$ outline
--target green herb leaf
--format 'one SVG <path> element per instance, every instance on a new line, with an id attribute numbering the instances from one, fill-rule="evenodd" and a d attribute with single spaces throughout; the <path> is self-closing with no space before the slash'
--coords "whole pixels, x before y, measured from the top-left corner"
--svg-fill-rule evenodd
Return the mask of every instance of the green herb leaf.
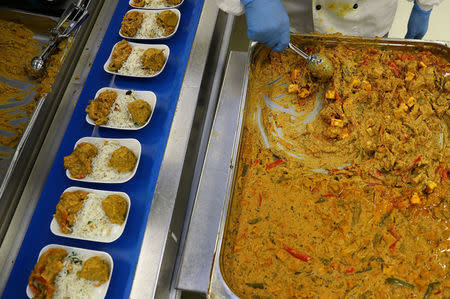
<path id="1" fill-rule="evenodd" d="M 379 224 L 379 226 L 383 226 L 385 222 L 390 216 L 392 212 L 392 210 L 388 212 L 382 219 Z"/>
<path id="2" fill-rule="evenodd" d="M 247 286 L 257 289 L 264 289 L 264 284 L 262 283 L 246 283 Z"/>
<path id="3" fill-rule="evenodd" d="M 326 201 L 327 200 L 322 197 L 320 197 L 319 200 L 318 200 L 314 203 L 322 203 Z"/>
<path id="4" fill-rule="evenodd" d="M 248 224 L 252 224 L 252 225 L 257 223 L 262 220 L 261 219 L 261 218 L 258 217 L 258 218 L 253 219 L 248 221 Z"/>
<path id="5" fill-rule="evenodd" d="M 361 213 L 362 211 L 361 204 L 360 202 L 356 202 L 352 207 L 352 214 L 353 212 L 352 221 L 352 226 L 354 226 L 359 222 Z"/>
<path id="6" fill-rule="evenodd" d="M 437 286 L 441 283 L 439 282 L 432 282 L 434 283 L 430 283 L 427 288 L 426 293 L 424 295 L 423 299 L 425 299 L 429 298 L 429 297 Z"/>
<path id="7" fill-rule="evenodd" d="M 247 174 L 249 166 L 247 164 L 243 164 L 242 177 L 245 177 Z"/>
<path id="8" fill-rule="evenodd" d="M 405 287 L 407 287 L 411 289 L 414 289 L 414 286 L 411 284 L 402 280 L 392 277 L 388 278 L 384 281 L 388 284 L 395 285 Z"/>

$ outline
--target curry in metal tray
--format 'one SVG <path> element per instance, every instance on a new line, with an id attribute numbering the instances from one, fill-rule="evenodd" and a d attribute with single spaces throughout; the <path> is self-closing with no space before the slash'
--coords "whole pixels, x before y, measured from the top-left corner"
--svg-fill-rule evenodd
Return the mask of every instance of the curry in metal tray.
<path id="1" fill-rule="evenodd" d="M 307 48 L 308 53 L 322 52 L 333 62 L 335 71 L 332 79 L 325 83 L 316 82 L 307 70 L 304 60 L 292 52 L 275 53 L 260 47 L 251 66 L 243 130 L 236 179 L 223 241 L 221 268 L 225 280 L 233 292 L 241 298 L 450 298 L 449 172 L 450 78 L 444 75 L 450 72 L 450 62 L 439 55 L 426 51 L 339 44 L 331 47 L 317 46 Z"/>

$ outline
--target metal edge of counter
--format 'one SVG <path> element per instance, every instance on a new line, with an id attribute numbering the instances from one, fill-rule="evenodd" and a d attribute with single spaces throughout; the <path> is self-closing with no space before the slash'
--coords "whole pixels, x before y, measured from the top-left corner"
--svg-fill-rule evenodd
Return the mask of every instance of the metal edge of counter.
<path id="1" fill-rule="evenodd" d="M 170 296 L 172 278 L 179 245 L 181 229 L 173 227 L 174 217 L 184 217 L 186 212 L 181 209 L 175 210 L 175 206 L 185 159 L 197 105 L 204 78 L 204 72 L 207 65 L 207 59 L 211 51 L 213 36 L 218 34 L 215 27 L 219 12 L 215 0 L 205 0 L 202 12 L 191 51 L 176 109 L 156 186 L 151 208 L 148 218 L 131 292 L 130 298 L 166 298 Z"/>
<path id="2" fill-rule="evenodd" d="M 105 0 L 90 33 L 90 35 L 79 58 L 77 65 L 66 88 L 38 155 L 21 196 L 19 202 L 0 248 L 0 286 L 0 295 L 2 294 L 5 287 L 17 255 L 38 201 L 48 174 L 75 107 L 100 45 L 119 0 Z"/>

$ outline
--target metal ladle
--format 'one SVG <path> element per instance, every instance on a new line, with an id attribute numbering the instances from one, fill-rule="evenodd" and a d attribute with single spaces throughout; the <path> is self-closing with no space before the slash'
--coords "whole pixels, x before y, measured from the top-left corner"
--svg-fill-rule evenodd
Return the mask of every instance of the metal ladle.
<path id="1" fill-rule="evenodd" d="M 307 60 L 308 64 L 307 64 L 313 76 L 320 80 L 327 81 L 333 76 L 334 70 L 332 62 L 324 55 L 319 53 L 317 54 L 309 55 L 304 52 L 300 49 L 291 43 L 289 43 L 289 48 L 291 49 L 302 57 Z"/>
<path id="2" fill-rule="evenodd" d="M 88 6 L 83 4 L 83 0 L 79 0 L 77 4 L 71 3 L 67 9 L 66 9 L 55 27 L 51 31 L 52 37 L 46 47 L 38 56 L 34 57 L 31 61 L 31 66 L 32 70 L 38 73 L 44 68 L 46 60 L 50 54 L 57 45 L 60 42 L 64 39 L 69 37 L 74 31 L 80 27 L 82 23 L 86 20 L 89 14 L 86 8 Z M 74 19 L 78 18 L 78 20 L 72 22 L 61 30 L 62 27 L 69 17 L 75 10 L 76 12 Z"/>

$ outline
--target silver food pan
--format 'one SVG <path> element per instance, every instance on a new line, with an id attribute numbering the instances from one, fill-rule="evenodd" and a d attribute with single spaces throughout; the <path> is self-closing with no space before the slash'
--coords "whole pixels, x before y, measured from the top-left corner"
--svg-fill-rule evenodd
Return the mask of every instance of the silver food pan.
<path id="1" fill-rule="evenodd" d="M 208 294 L 208 298 L 239 298 L 228 285 L 222 274 L 222 252 L 225 234 L 230 214 L 236 177 L 238 172 L 236 171 L 239 167 L 239 160 L 243 130 L 246 114 L 245 115 L 247 100 L 247 90 L 249 79 L 249 75 L 252 70 L 252 66 L 255 58 L 264 46 L 257 43 L 252 43 L 249 48 L 248 55 L 248 60 L 245 69 L 244 81 L 242 87 L 242 95 L 239 103 L 239 114 L 228 117 L 236 117 L 238 125 L 236 132 L 227 132 L 227 126 L 213 128 L 216 130 L 223 130 L 221 134 L 234 134 L 234 139 L 233 144 L 228 144 L 232 151 L 232 156 L 230 164 L 222 165 L 223 169 L 228 169 L 228 173 L 226 185 L 221 219 L 217 237 L 213 264 L 212 266 Z M 400 39 L 358 38 L 339 36 L 319 36 L 307 34 L 295 34 L 291 36 L 291 41 L 301 47 L 305 47 L 311 45 L 322 44 L 332 46 L 338 44 L 347 44 L 357 47 L 361 46 L 376 47 L 384 49 L 404 49 L 412 50 L 429 51 L 444 57 L 450 61 L 450 48 L 446 42 L 436 41 L 408 40 Z M 226 103 L 219 103 L 217 107 L 224 106 L 222 111 L 226 111 Z M 212 184 L 219 184 L 219 182 L 215 182 L 213 178 L 208 178 Z M 220 107 L 216 113 L 221 114 Z"/>

